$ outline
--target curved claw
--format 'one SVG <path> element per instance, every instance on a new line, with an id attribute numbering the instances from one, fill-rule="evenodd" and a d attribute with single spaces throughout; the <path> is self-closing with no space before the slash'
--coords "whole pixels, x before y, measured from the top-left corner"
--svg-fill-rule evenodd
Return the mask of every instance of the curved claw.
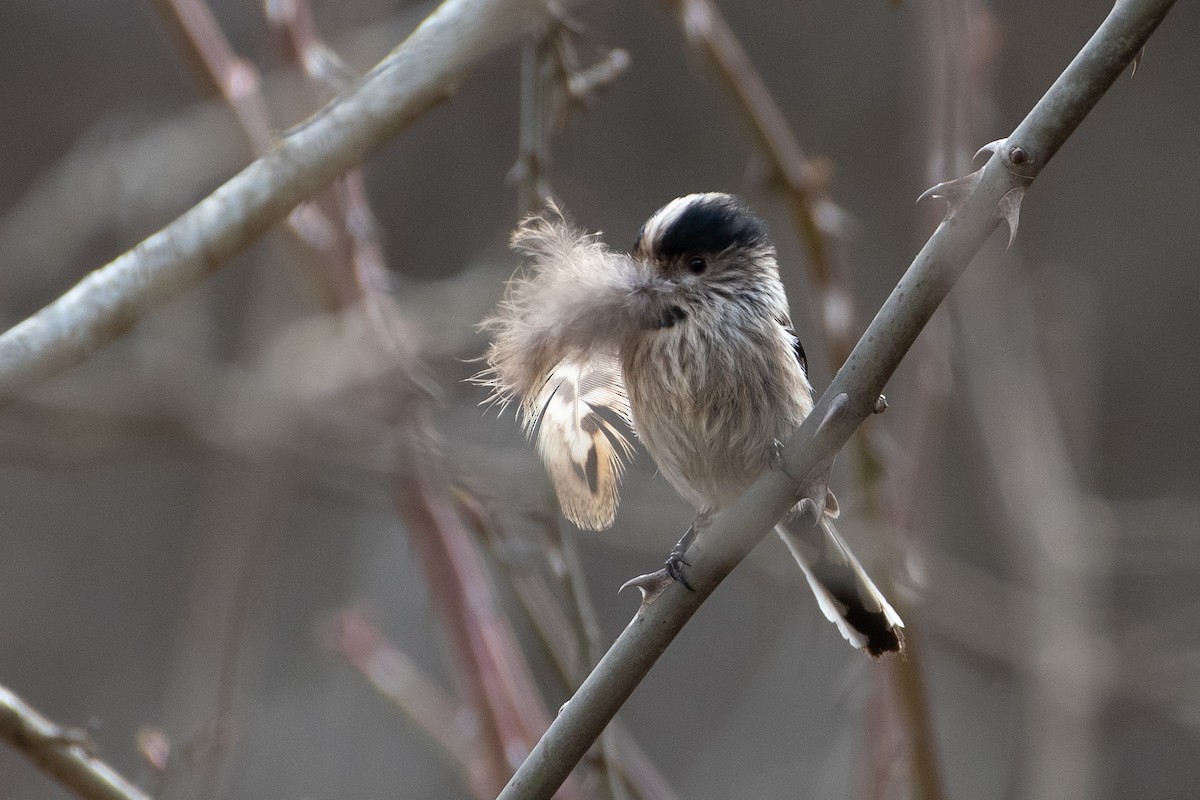
<path id="1" fill-rule="evenodd" d="M 695 592 L 695 590 L 685 578 L 683 572 L 683 567 L 690 566 L 690 563 L 683 558 L 684 552 L 678 545 L 670 553 L 664 565 L 664 570 L 669 577 L 675 581 L 681 584 L 690 591 Z"/>

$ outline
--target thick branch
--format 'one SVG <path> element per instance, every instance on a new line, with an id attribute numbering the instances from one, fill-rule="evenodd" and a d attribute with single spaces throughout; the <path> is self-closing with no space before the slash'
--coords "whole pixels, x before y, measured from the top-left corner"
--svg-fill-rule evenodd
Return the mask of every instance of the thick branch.
<path id="1" fill-rule="evenodd" d="M 797 500 L 809 478 L 830 460 L 862 421 L 872 413 L 876 399 L 912 343 L 979 248 L 998 224 L 997 209 L 1008 192 L 1028 185 L 1135 56 L 1173 4 L 1173 0 L 1128 0 L 1118 3 L 1091 40 L 979 174 L 969 193 L 934 233 L 883 306 L 812 413 L 784 449 L 782 470 L 765 472 L 733 506 L 717 516 L 697 538 L 687 554 L 693 593 L 674 582 L 654 601 L 643 607 L 570 701 L 500 795 L 499 800 L 549 799 L 668 645 L 705 599 Z M 1013 147 L 1020 147 L 1025 155 L 1013 161 Z"/>
<path id="2" fill-rule="evenodd" d="M 469 66 L 529 28 L 543 4 L 539 0 L 448 0 L 350 91 L 286 136 L 271 153 L 257 160 L 170 225 L 87 277 L 49 306 L 0 335 L 0 402 L 8 401 L 21 392 L 69 368 L 130 328 L 154 308 L 177 296 L 255 240 L 305 198 L 310 197 L 366 157 L 453 90 Z"/>
<path id="3" fill-rule="evenodd" d="M 6 688 L 0 686 L 0 738 L 9 743 L 42 770 L 79 796 L 91 800 L 150 800 L 147 795 L 90 752 L 84 734 L 61 727 L 44 717 Z"/>

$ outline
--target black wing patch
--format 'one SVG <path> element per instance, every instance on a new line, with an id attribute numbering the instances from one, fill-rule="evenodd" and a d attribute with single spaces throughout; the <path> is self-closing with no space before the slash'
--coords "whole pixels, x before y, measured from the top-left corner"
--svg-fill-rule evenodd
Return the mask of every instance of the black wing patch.
<path id="1" fill-rule="evenodd" d="M 789 320 L 781 317 L 778 321 L 792 337 L 794 343 L 793 348 L 795 356 L 805 376 L 808 377 L 808 368 L 806 354 L 802 344 L 793 327 Z"/>

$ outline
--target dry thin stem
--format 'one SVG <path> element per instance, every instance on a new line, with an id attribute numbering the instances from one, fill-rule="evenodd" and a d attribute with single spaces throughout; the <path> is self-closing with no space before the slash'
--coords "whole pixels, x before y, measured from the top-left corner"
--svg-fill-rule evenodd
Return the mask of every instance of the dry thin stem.
<path id="1" fill-rule="evenodd" d="M 474 493 L 460 489 L 456 494 L 459 510 L 467 517 L 480 540 L 500 566 L 550 654 L 565 687 L 575 689 L 586 675 L 587 665 L 594 666 L 603 654 L 602 635 L 583 580 L 583 568 L 573 543 L 550 516 L 535 514 L 532 520 L 551 537 L 535 556 L 522 557 L 483 501 Z M 623 788 L 646 800 L 676 800 L 676 795 L 630 733 L 615 721 L 605 732 L 602 756 L 610 784 Z M 554 591 L 535 563 L 549 562 L 549 570 L 561 577 L 562 592 Z M 571 617 L 563 609 L 563 594 Z"/>
<path id="2" fill-rule="evenodd" d="M 552 197 L 544 176 L 549 166 L 549 147 L 553 110 L 554 75 L 551 48 L 558 25 L 553 22 L 545 32 L 528 35 L 522 45 L 520 91 L 520 117 L 518 157 L 510 173 L 510 180 L 516 180 L 518 191 L 518 215 L 523 218 L 543 207 Z"/>
<path id="3" fill-rule="evenodd" d="M 148 796 L 96 756 L 86 734 L 79 730 L 60 727 L 34 709 L 5 687 L 0 686 L 0 737 L 56 781 L 85 800 L 151 800 Z"/>
<path id="4" fill-rule="evenodd" d="M 509 623 L 500 612 L 492 595 L 490 577 L 457 512 L 426 437 L 429 426 L 426 410 L 418 409 L 419 421 L 399 434 L 403 437 L 395 477 L 393 499 L 408 528 L 415 550 L 423 562 L 433 596 L 470 702 L 480 716 L 481 738 L 491 745 L 483 751 L 491 792 L 496 792 L 512 769 L 508 759 L 514 754 L 528 751 L 550 722 Z M 576 786 L 563 790 L 566 796 L 580 796 Z"/>
<path id="5" fill-rule="evenodd" d="M 523 545 L 502 528 L 488 504 L 473 490 L 457 487 L 456 502 L 477 536 L 479 542 L 491 556 L 516 595 L 543 645 L 550 654 L 562 685 L 567 690 L 573 689 L 584 676 L 589 665 L 579 633 L 545 575 L 545 571 L 556 572 L 559 567 L 543 546 L 542 539 L 535 540 Z M 535 514 L 533 519 L 538 529 L 549 529 L 552 524 L 540 514 Z"/>
<path id="6" fill-rule="evenodd" d="M 403 339 L 394 304 L 385 294 L 386 272 L 360 174 L 354 172 L 313 203 L 291 215 L 292 228 L 321 255 L 312 276 L 322 288 L 327 305 L 337 312 L 361 313 L 367 327 L 346 338 L 351 360 L 392 364 L 353 388 L 359 402 L 367 405 L 397 428 L 400 453 L 396 468 L 397 506 L 407 520 L 418 551 L 423 554 L 436 605 L 443 616 L 472 704 L 484 721 L 469 743 L 469 755 L 448 738 L 446 727 L 454 723 L 442 715 L 452 710 L 448 703 L 432 709 L 426 704 L 415 718 L 463 764 L 471 791 L 478 797 L 492 796 L 510 773 L 512 753 L 525 753 L 548 723 L 548 715 L 534 689 L 531 675 L 513 636 L 494 609 L 488 593 L 482 590 L 489 581 L 447 502 L 446 482 L 427 455 L 430 423 L 425 413 L 412 413 L 413 407 L 424 410 L 429 400 L 413 356 Z M 308 5 L 300 2 L 267 7 L 270 19 L 306 72 L 325 89 L 325 75 L 315 66 L 335 59 L 318 38 Z M 203 30 L 204 41 L 224 39 L 216 27 Z M 250 103 L 265 109 L 263 98 L 254 92 Z M 210 74 L 220 75 L 221 65 L 209 63 Z M 387 661 L 395 669 L 396 657 Z"/>
<path id="7" fill-rule="evenodd" d="M 336 616 L 325 636 L 326 645 L 344 658 L 362 674 L 380 694 L 399 708 L 453 758 L 465 777 L 470 791 L 474 797 L 489 798 L 494 792 L 485 769 L 486 761 L 477 750 L 478 738 L 474 735 L 468 722 L 472 715 L 471 710 L 448 695 L 422 672 L 418 666 L 403 652 L 386 642 L 382 633 L 361 612 L 346 608 Z"/>
<path id="8" fill-rule="evenodd" d="M 156 7 L 207 93 L 218 95 L 234 112 L 255 153 L 262 154 L 268 151 L 272 143 L 271 126 L 265 103 L 262 98 L 260 76 L 252 62 L 237 56 L 221 29 L 205 0 L 151 0 Z"/>
<path id="9" fill-rule="evenodd" d="M 982 170 L 915 259 L 813 411 L 783 450 L 780 468 L 763 473 L 733 506 L 714 517 L 689 548 L 691 592 L 674 583 L 641 609 L 576 694 L 562 709 L 548 731 L 500 795 L 500 800 L 549 799 L 686 622 L 724 578 L 795 503 L 802 484 L 846 442 L 861 422 L 873 413 L 880 392 L 911 345 L 977 251 L 999 223 L 996 208 L 1015 189 L 1027 187 L 1128 64 L 1172 6 L 1172 0 L 1131 0 L 1119 3 L 1085 47 Z M 1022 155 L 1015 164 L 1011 155 L 1018 146 Z"/>
<path id="10" fill-rule="evenodd" d="M 1096 708 L 1104 698 L 1115 657 L 1106 637 L 1098 583 L 1107 575 L 1107 535 L 1078 481 L 1034 340 L 1030 288 L 1019 280 L 1020 271 L 1001 270 L 998 263 L 986 263 L 982 274 L 972 275 L 955 301 L 960 314 L 971 319 L 959 334 L 972 408 L 1008 518 L 1008 526 L 1018 534 L 1018 555 L 1024 563 L 1023 573 L 1032 580 L 1032 606 L 1024 639 L 1031 652 L 1026 716 L 1030 796 L 1047 800 L 1080 800 L 1097 795 L 1100 765 Z"/>
<path id="11" fill-rule="evenodd" d="M 710 62 L 715 74 L 732 96 L 740 113 L 747 121 L 761 151 L 766 155 L 786 194 L 796 228 L 808 252 L 809 275 L 818 300 L 822 337 L 831 366 L 839 368 L 851 351 L 857 326 L 852 293 L 836 254 L 836 243 L 821 220 L 821 210 L 833 208 L 820 170 L 809 161 L 784 114 L 732 30 L 711 0 L 667 0 L 675 9 L 689 44 Z M 916 649 L 920 636 L 907 636 L 908 659 L 889 661 L 888 666 L 903 701 L 901 707 L 911 754 L 918 798 L 937 800 L 942 797 L 930 715 Z M 884 501 L 878 497 L 877 479 L 882 472 L 882 461 L 864 428 L 855 433 L 854 444 L 860 468 L 857 473 L 873 529 L 882 529 Z M 901 616 L 909 620 L 913 616 L 902 611 Z M 887 594 L 897 599 L 895 590 Z"/>
<path id="12" fill-rule="evenodd" d="M 827 195 L 825 170 L 806 156 L 786 117 L 730 27 L 711 0 L 665 0 L 675 11 L 689 45 L 712 65 L 715 75 L 732 97 L 785 191 L 796 227 L 808 252 L 810 273 L 820 304 L 822 328 L 835 370 L 843 363 L 854 345 L 857 327 L 851 293 L 835 252 L 836 246 L 822 217 L 834 208 Z"/>
<path id="13" fill-rule="evenodd" d="M 447 0 L 403 43 L 349 91 L 285 137 L 271 150 L 167 227 L 87 277 L 53 303 L 0 336 L 0 402 L 4 402 L 76 364 L 136 324 L 154 308 L 185 291 L 284 218 L 296 205 L 360 162 L 433 105 L 450 94 L 472 64 L 529 28 L 542 10 L 540 0 Z"/>
<path id="14" fill-rule="evenodd" d="M 284 441 L 293 438 L 295 415 L 277 412 L 277 422 L 270 427 L 271 441 L 249 460 L 230 464 L 211 487 L 213 516 L 207 565 L 197 570 L 175 697 L 176 704 L 200 706 L 182 710 L 188 716 L 202 715 L 209 718 L 197 740 L 175 751 L 188 757 L 172 757 L 164 774 L 161 794 L 165 797 L 186 796 L 190 790 L 198 798 L 214 797 L 218 785 L 223 753 L 232 746 L 236 733 L 236 700 L 248 630 L 257 614 L 264 575 L 275 561 L 270 557 L 276 524 L 263 511 L 273 506 L 269 499 L 284 489 L 291 471 Z M 259 73 L 250 61 L 238 57 L 204 0 L 158 0 L 158 7 L 184 53 L 196 66 L 202 85 L 215 91 L 230 106 L 254 152 L 262 156 L 272 144 L 269 119 Z M 226 414 L 240 413 L 258 417 L 244 399 L 233 393 L 223 398 Z M 293 229 L 303 237 L 304 229 L 295 223 L 300 217 L 292 215 Z M 193 781 L 178 780 L 186 775 L 195 776 Z"/>

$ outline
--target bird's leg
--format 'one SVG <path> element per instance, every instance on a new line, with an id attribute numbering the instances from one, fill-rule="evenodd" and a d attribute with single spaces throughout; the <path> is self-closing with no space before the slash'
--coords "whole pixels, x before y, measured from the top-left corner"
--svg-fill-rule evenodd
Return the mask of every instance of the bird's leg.
<path id="1" fill-rule="evenodd" d="M 681 584 L 690 591 L 695 591 L 685 578 L 683 572 L 683 568 L 691 565 L 684 557 L 687 550 L 696 536 L 697 524 L 693 523 L 688 529 L 670 552 L 664 566 L 667 575 Z"/>
<path id="2" fill-rule="evenodd" d="M 664 566 L 666 573 L 674 580 L 680 583 L 690 591 L 695 591 L 683 575 L 683 567 L 691 565 L 684 557 L 699 531 L 707 527 L 711 520 L 711 512 L 703 511 L 698 513 L 693 523 L 684 534 L 671 551 Z"/>
<path id="3" fill-rule="evenodd" d="M 633 578 L 622 586 L 622 590 L 631 586 L 637 587 L 642 593 L 644 607 L 654 600 L 672 582 L 678 582 L 688 590 L 695 591 L 684 576 L 684 568 L 691 565 L 685 558 L 686 552 L 694 540 L 697 532 L 708 525 L 711 515 L 705 511 L 697 515 L 696 519 L 672 549 L 663 567 L 655 572 Z"/>

